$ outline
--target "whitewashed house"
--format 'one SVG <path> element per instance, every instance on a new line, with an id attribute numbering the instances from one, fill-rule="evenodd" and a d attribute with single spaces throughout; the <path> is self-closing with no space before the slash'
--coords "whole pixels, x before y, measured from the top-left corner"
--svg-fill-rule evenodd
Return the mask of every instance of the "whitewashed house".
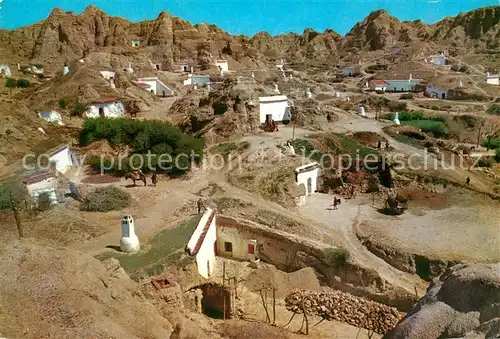
<path id="1" fill-rule="evenodd" d="M 115 76 L 116 73 L 112 71 L 100 71 L 100 72 L 104 79 L 108 81 L 113 80 L 114 80 Z"/>
<path id="2" fill-rule="evenodd" d="M 197 85 L 199 86 L 206 85 L 210 84 L 210 76 L 208 75 L 204 75 L 188 74 L 188 79 L 184 80 L 183 84 L 186 86 L 187 85 Z"/>
<path id="3" fill-rule="evenodd" d="M 123 117 L 125 114 L 125 108 L 122 102 L 115 98 L 106 98 L 92 103 L 88 106 L 88 110 L 84 113 L 87 118 L 96 118 L 101 117 L 114 118 Z"/>
<path id="4" fill-rule="evenodd" d="M 383 80 L 370 80 L 369 84 L 369 88 L 374 91 L 386 91 L 387 87 L 387 83 Z"/>
<path id="5" fill-rule="evenodd" d="M 63 145 L 44 153 L 48 158 L 48 162 L 55 168 L 56 172 L 63 173 L 63 174 L 67 171 L 74 166 L 74 158 L 71 152 L 69 145 Z"/>
<path id="6" fill-rule="evenodd" d="M 205 278 L 209 278 L 215 272 L 216 243 L 217 239 L 216 228 L 216 212 L 208 207 L 199 222 L 187 245 L 186 250 L 191 256 L 195 256 L 199 274 Z"/>
<path id="7" fill-rule="evenodd" d="M 314 162 L 295 168 L 295 174 L 296 182 L 298 186 L 305 185 L 305 195 L 299 196 L 298 199 L 298 204 L 303 204 L 307 196 L 314 194 L 317 190 L 317 181 L 319 173 L 319 163 Z"/>
<path id="8" fill-rule="evenodd" d="M 443 54 L 445 53 L 442 53 L 438 55 L 432 55 L 427 58 L 427 59 L 429 62 L 438 66 L 445 66 L 446 64 L 446 56 Z"/>
<path id="9" fill-rule="evenodd" d="M 39 117 L 44 120 L 51 123 L 55 123 L 62 126 L 64 124 L 60 113 L 54 110 L 51 110 L 51 111 L 39 113 Z"/>
<path id="10" fill-rule="evenodd" d="M 22 181 L 27 191 L 29 196 L 36 202 L 41 194 L 48 193 L 52 204 L 57 204 L 57 199 L 56 190 L 58 186 L 58 182 L 56 177 L 54 173 L 48 172 L 41 172 L 40 171 L 27 174 L 25 174 Z"/>
<path id="11" fill-rule="evenodd" d="M 218 68 L 220 70 L 225 73 L 229 71 L 228 64 L 227 60 L 217 60 L 216 59 L 215 64 Z"/>
<path id="12" fill-rule="evenodd" d="M 5 64 L 1 64 L 0 67 L 0 74 L 1 74 L 5 77 L 10 77 L 12 74 L 9 66 Z"/>
<path id="13" fill-rule="evenodd" d="M 146 89 L 146 88 L 151 92 L 156 95 L 163 97 L 167 97 L 174 96 L 174 92 L 156 77 L 146 77 L 144 78 L 140 78 L 138 79 L 139 87 Z M 148 86 L 140 86 L 140 84 L 145 84 Z"/>
<path id="14" fill-rule="evenodd" d="M 260 123 L 270 122 L 274 120 L 275 123 L 282 122 L 287 122 L 291 121 L 291 108 L 292 104 L 285 95 L 278 95 L 276 96 L 259 97 L 259 115 Z"/>
<path id="15" fill-rule="evenodd" d="M 342 69 L 342 73 L 344 77 L 350 76 L 354 76 L 359 74 L 360 72 L 360 67 L 358 66 L 347 66 Z"/>
<path id="16" fill-rule="evenodd" d="M 499 74 L 491 74 L 488 72 L 485 77 L 485 81 L 487 84 L 496 85 L 500 85 L 500 83 Z"/>
<path id="17" fill-rule="evenodd" d="M 139 47 L 141 43 L 141 40 L 139 39 L 135 39 L 131 40 L 131 43 L 132 47 Z"/>
<path id="18" fill-rule="evenodd" d="M 199 222 L 186 247 L 186 252 L 190 255 L 195 257 L 198 271 L 201 276 L 207 279 L 213 275 L 215 271 L 216 259 L 217 255 L 242 260 L 248 260 L 255 261 L 258 257 L 257 239 L 246 237 L 229 218 L 218 216 L 215 210 L 207 208 Z"/>

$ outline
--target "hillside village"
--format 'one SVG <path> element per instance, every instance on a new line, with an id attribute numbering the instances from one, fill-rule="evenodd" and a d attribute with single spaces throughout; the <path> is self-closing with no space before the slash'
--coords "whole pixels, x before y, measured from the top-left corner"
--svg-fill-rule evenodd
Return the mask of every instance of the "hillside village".
<path id="1" fill-rule="evenodd" d="M 0 253 L 0 338 L 303 338 L 495 338 L 500 336 L 500 29 L 500 6 L 485 7 L 428 25 L 420 21 L 402 22 L 382 10 L 373 12 L 343 37 L 330 29 L 322 33 L 307 29 L 301 34 L 233 36 L 213 25 L 190 23 L 162 11 L 155 20 L 132 23 L 90 6 L 81 14 L 54 9 L 45 21 L 10 31 L 0 29 Z"/>

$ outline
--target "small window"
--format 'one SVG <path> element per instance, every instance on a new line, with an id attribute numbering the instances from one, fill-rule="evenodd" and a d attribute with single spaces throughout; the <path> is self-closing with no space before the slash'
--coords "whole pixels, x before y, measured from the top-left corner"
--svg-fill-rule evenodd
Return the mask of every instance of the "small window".
<path id="1" fill-rule="evenodd" d="M 232 250 L 232 243 L 230 242 L 225 242 L 224 245 L 225 251 L 228 252 L 232 252 L 233 248 Z"/>
<path id="2" fill-rule="evenodd" d="M 248 244 L 248 254 L 254 254 L 255 250 L 255 248 L 254 244 Z"/>

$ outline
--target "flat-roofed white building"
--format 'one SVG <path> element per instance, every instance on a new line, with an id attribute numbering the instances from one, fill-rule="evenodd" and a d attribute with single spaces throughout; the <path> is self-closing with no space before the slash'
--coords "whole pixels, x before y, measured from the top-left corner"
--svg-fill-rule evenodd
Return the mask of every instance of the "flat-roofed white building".
<path id="1" fill-rule="evenodd" d="M 210 84 L 210 76 L 208 75 L 204 75 L 188 74 L 188 78 L 182 83 L 185 85 L 200 85 L 198 86 L 206 85 Z"/>
<path id="2" fill-rule="evenodd" d="M 224 72 L 228 72 L 229 71 L 228 64 L 227 60 L 217 60 L 216 59 L 215 64 L 218 68 Z"/>
<path id="3" fill-rule="evenodd" d="M 290 122 L 292 117 L 291 112 L 291 103 L 285 95 L 278 95 L 276 96 L 259 97 L 259 115 L 260 123 L 271 122 L 271 121 L 278 122 Z"/>
<path id="4" fill-rule="evenodd" d="M 296 168 L 295 173 L 296 181 L 297 185 L 305 185 L 305 194 L 306 196 L 314 194 L 317 190 L 317 180 L 318 178 L 320 165 L 316 162 L 313 162 Z"/>
<path id="5" fill-rule="evenodd" d="M 154 94 L 158 96 L 165 97 L 175 96 L 174 95 L 174 91 L 172 90 L 156 77 L 147 77 L 143 78 L 139 78 L 138 80 L 140 84 L 141 83 L 148 85 L 149 87 L 143 86 L 140 88 L 146 88 Z"/>
<path id="6" fill-rule="evenodd" d="M 487 84 L 496 85 L 500 85 L 500 83 L 499 74 L 491 74 L 488 72 L 485 77 L 485 81 Z"/>

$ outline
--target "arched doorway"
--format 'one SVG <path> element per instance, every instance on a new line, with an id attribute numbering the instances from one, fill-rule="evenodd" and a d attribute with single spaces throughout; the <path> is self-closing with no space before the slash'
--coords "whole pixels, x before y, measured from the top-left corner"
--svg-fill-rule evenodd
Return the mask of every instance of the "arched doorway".
<path id="1" fill-rule="evenodd" d="M 442 99 L 446 99 L 446 93 L 442 93 L 441 95 Z"/>
<path id="2" fill-rule="evenodd" d="M 307 194 L 311 194 L 312 192 L 312 178 L 309 177 L 307 180 Z"/>
<path id="3" fill-rule="evenodd" d="M 99 116 L 102 118 L 106 117 L 105 116 L 104 107 L 100 106 L 102 107 L 99 107 Z"/>

